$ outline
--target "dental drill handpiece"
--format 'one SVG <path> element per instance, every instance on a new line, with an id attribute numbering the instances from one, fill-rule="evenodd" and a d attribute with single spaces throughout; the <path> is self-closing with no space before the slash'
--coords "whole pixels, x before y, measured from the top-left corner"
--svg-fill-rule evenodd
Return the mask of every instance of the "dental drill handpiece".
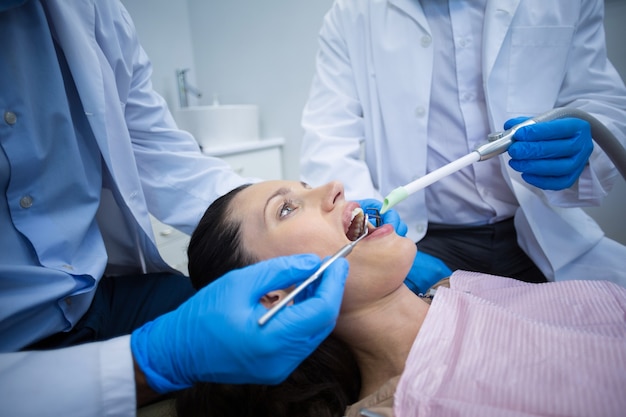
<path id="1" fill-rule="evenodd" d="M 380 213 L 383 214 L 388 210 L 405 199 L 410 195 L 459 170 L 475 162 L 487 160 L 507 151 L 509 147 L 513 142 L 513 136 L 520 127 L 531 125 L 536 123 L 536 119 L 528 119 L 523 122 L 516 125 L 504 131 L 495 132 L 488 135 L 488 142 L 478 147 L 473 151 L 464 156 L 441 167 L 403 186 L 398 187 L 390 192 L 384 199 Z"/>
<path id="2" fill-rule="evenodd" d="M 356 244 L 368 235 L 368 216 L 365 212 L 364 217 L 364 231 L 357 239 L 345 245 L 341 249 L 328 259 L 308 278 L 299 285 L 283 299 L 269 310 L 258 320 L 258 324 L 262 326 L 266 323 L 280 310 L 290 302 L 301 292 L 312 283 L 318 279 L 330 265 L 340 258 L 348 256 L 352 251 Z"/>
<path id="3" fill-rule="evenodd" d="M 477 152 L 480 156 L 479 160 L 482 161 L 486 160 L 503 153 L 507 151 L 510 146 L 513 142 L 513 137 L 517 130 L 525 126 L 531 125 L 537 122 L 533 119 L 528 119 L 504 131 L 493 132 L 488 135 L 488 142 L 476 148 L 474 152 Z"/>

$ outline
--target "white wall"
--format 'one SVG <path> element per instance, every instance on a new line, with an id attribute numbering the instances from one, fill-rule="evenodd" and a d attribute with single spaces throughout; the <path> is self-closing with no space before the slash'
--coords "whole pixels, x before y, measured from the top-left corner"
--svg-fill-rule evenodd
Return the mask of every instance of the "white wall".
<path id="1" fill-rule="evenodd" d="M 299 154 L 302 131 L 300 124 L 301 113 L 309 91 L 317 47 L 317 36 L 324 15 L 331 5 L 333 0 L 226 0 L 218 1 L 196 0 L 122 0 L 134 20 L 140 39 L 154 66 L 153 82 L 156 90 L 164 96 L 172 109 L 179 107 L 175 78 L 176 68 L 191 68 L 187 78 L 203 92 L 203 97 L 197 100 L 192 98 L 189 104 L 210 104 L 215 93 L 222 104 L 255 104 L 259 106 L 261 137 L 285 137 L 284 167 L 285 177 L 295 180 L 299 178 Z"/>
<path id="2" fill-rule="evenodd" d="M 172 108 L 178 108 L 175 75 L 176 68 L 191 68 L 188 79 L 205 93 L 200 100 L 191 99 L 189 104 L 210 104 L 214 94 L 218 94 L 221 104 L 256 104 L 260 107 L 261 137 L 284 137 L 287 141 L 284 154 L 285 176 L 290 179 L 299 179 L 299 152 L 301 135 L 300 118 L 312 76 L 317 44 L 317 36 L 323 16 L 332 4 L 332 0 L 168 0 L 122 0 L 135 21 L 140 39 L 154 65 L 153 85 L 166 99 Z M 620 179 L 602 207 L 587 209 L 610 237 L 626 245 L 626 182 Z M 626 48 L 622 45 L 626 35 L 626 0 L 605 0 L 606 12 L 605 23 L 609 56 L 624 79 L 626 79 Z"/>
<path id="3" fill-rule="evenodd" d="M 139 39 L 151 60 L 153 65 L 153 75 L 152 80 L 155 90 L 164 97 L 172 109 L 177 108 L 179 103 L 176 80 L 176 70 L 180 68 L 190 68 L 189 81 L 196 82 L 193 46 L 189 21 L 189 14 L 187 0 L 123 0 L 122 2 L 133 19 L 136 27 Z M 193 102 L 191 98 L 189 104 L 198 104 Z"/>
<path id="4" fill-rule="evenodd" d="M 318 34 L 323 16 L 332 4 L 332 0 L 226 0 L 222 1 L 188 0 L 197 74 L 200 89 L 208 93 L 205 98 L 208 104 L 217 93 L 222 104 L 259 104 L 262 137 L 284 137 L 286 141 L 284 163 L 286 177 L 295 180 L 299 178 L 299 155 L 302 132 L 300 121 L 302 110 L 307 97 L 313 73 Z"/>

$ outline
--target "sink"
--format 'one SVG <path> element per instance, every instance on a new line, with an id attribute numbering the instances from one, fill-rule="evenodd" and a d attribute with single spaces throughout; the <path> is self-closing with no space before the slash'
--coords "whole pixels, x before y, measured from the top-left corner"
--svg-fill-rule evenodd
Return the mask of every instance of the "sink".
<path id="1" fill-rule="evenodd" d="M 180 129 L 187 131 L 193 135 L 203 149 L 213 146 L 220 146 L 234 143 L 254 141 L 259 140 L 259 121 L 258 106 L 254 105 L 209 105 L 205 106 L 192 106 L 179 109 L 175 112 L 174 116 Z"/>

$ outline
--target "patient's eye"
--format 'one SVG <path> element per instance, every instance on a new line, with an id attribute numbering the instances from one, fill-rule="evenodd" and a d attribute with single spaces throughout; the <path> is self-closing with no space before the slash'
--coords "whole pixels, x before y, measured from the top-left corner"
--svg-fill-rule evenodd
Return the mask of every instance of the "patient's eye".
<path id="1" fill-rule="evenodd" d="M 295 210 L 297 209 L 297 206 L 290 200 L 286 200 L 282 205 L 279 211 L 279 218 L 282 218 L 290 214 Z"/>

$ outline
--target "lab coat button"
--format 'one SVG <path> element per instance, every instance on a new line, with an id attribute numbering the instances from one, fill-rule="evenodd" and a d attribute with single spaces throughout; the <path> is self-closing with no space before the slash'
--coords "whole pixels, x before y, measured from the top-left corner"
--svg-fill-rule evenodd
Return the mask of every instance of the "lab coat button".
<path id="1" fill-rule="evenodd" d="M 415 110 L 415 116 L 420 118 L 424 116 L 426 113 L 426 109 L 422 106 L 418 106 Z"/>
<path id="2" fill-rule="evenodd" d="M 421 45 L 425 48 L 430 46 L 432 42 L 432 38 L 428 35 L 424 35 L 421 39 Z"/>
<path id="3" fill-rule="evenodd" d="M 4 121 L 9 125 L 13 125 L 16 123 L 17 119 L 17 118 L 16 114 L 10 111 L 6 111 L 4 114 Z"/>
<path id="4" fill-rule="evenodd" d="M 416 231 L 419 233 L 423 233 L 425 230 L 425 226 L 421 224 L 420 224 L 416 226 Z"/>
<path id="5" fill-rule="evenodd" d="M 31 207 L 33 203 L 33 199 L 31 196 L 27 195 L 21 198 L 19 203 L 22 208 L 29 208 Z"/>

